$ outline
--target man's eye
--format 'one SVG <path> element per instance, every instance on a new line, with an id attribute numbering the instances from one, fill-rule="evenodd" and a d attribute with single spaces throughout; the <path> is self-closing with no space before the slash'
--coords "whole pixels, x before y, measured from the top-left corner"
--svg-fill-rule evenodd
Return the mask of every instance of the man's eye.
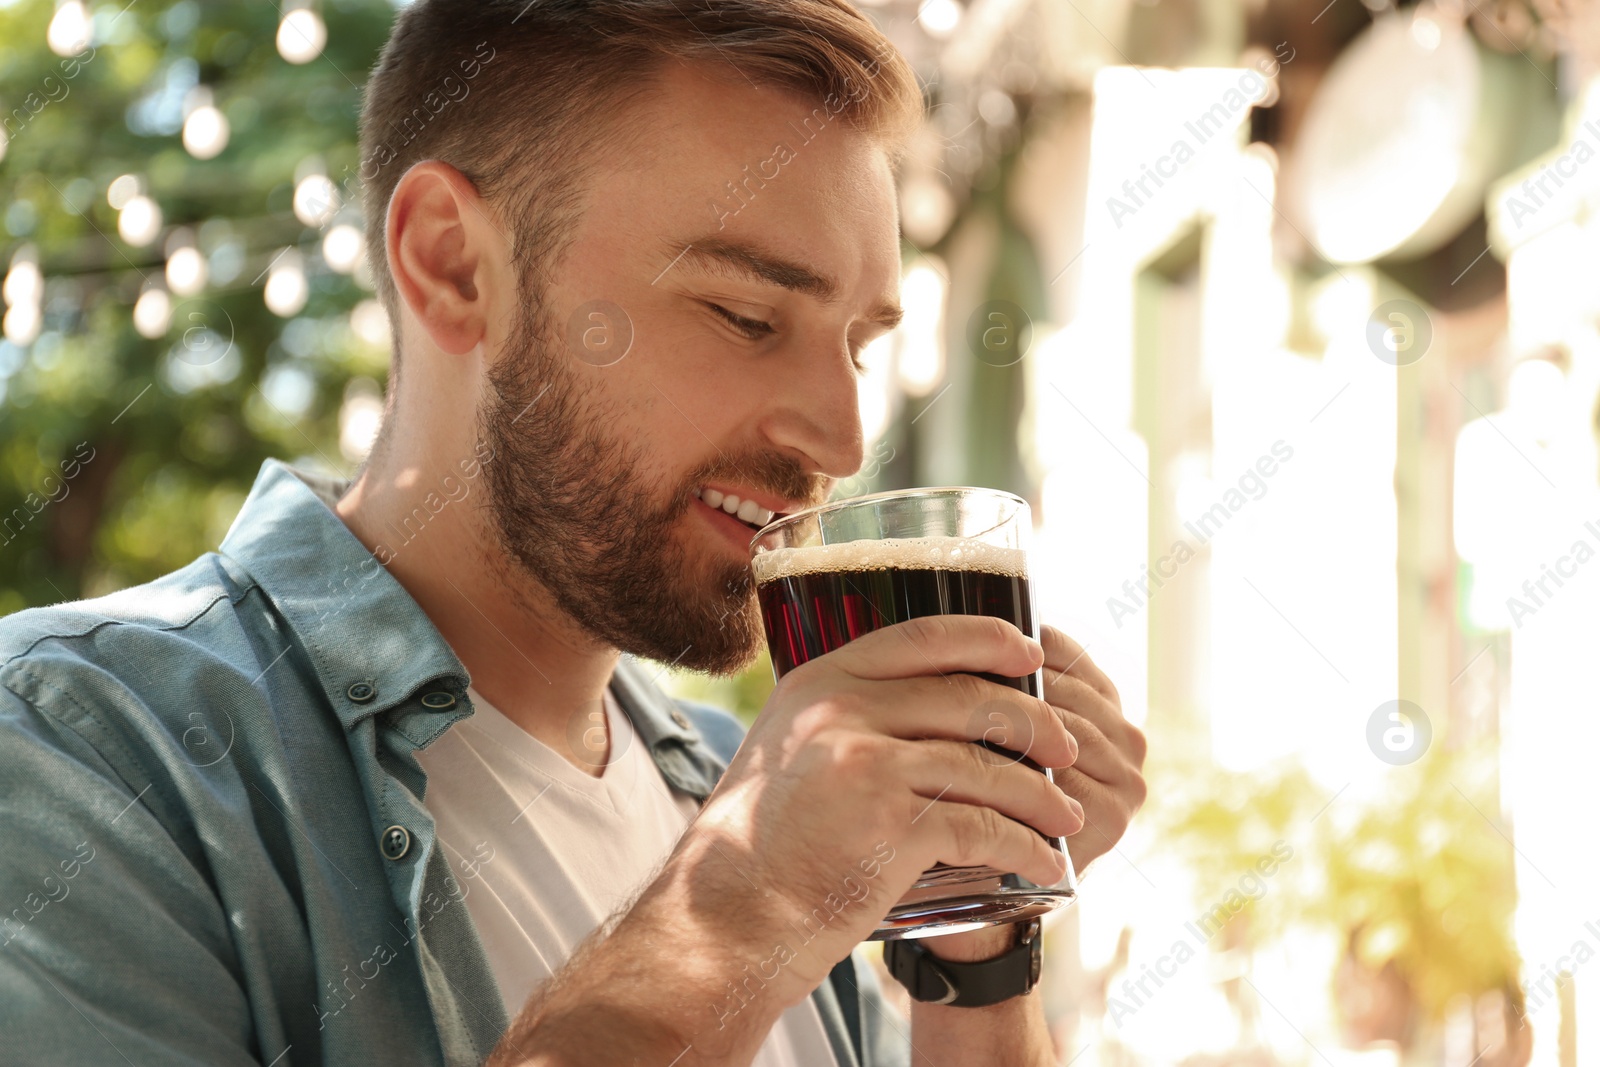
<path id="1" fill-rule="evenodd" d="M 713 303 L 708 302 L 707 306 L 724 319 L 731 326 L 743 335 L 752 340 L 774 333 L 774 328 L 770 323 L 741 316 Z"/>

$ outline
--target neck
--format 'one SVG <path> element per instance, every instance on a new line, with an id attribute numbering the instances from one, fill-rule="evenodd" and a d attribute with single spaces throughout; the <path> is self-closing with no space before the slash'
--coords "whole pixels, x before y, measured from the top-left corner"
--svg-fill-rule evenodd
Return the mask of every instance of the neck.
<path id="1" fill-rule="evenodd" d="M 377 455 L 338 504 L 335 512 L 412 596 L 465 665 L 475 690 L 508 718 L 582 769 L 598 774 L 607 754 L 575 750 L 569 738 L 584 735 L 572 725 L 599 707 L 620 653 L 590 638 L 501 547 L 485 502 L 489 491 L 484 464 L 485 446 L 419 442 L 418 446 Z"/>

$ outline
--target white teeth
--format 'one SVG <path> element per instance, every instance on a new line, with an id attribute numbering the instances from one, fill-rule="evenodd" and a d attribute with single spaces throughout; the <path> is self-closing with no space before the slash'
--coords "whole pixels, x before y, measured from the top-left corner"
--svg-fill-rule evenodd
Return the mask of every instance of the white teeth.
<path id="1" fill-rule="evenodd" d="M 695 489 L 695 496 L 708 506 L 718 508 L 744 522 L 760 527 L 768 524 L 773 521 L 776 513 L 758 505 L 755 501 L 748 499 L 741 500 L 736 494 L 725 494 L 718 490 L 707 488 Z"/>

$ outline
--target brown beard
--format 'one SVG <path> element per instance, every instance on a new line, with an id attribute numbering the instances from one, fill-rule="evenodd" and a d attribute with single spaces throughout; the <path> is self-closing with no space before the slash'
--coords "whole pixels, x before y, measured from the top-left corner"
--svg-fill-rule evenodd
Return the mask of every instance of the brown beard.
<path id="1" fill-rule="evenodd" d="M 626 418 L 580 399 L 577 377 L 585 365 L 566 354 L 563 342 L 533 301 L 523 301 L 523 315 L 504 356 L 488 371 L 489 392 L 478 414 L 480 433 L 494 451 L 488 467 L 489 504 L 504 557 L 551 595 L 558 607 L 600 643 L 638 656 L 716 674 L 730 674 L 748 666 L 762 648 L 763 632 L 749 564 L 691 555 L 679 540 L 696 488 L 712 480 L 752 486 L 788 499 L 820 500 L 825 481 L 779 453 L 724 454 L 688 475 L 663 498 L 647 481 L 644 447 L 606 433 L 606 427 L 626 427 Z M 644 373 L 638 359 L 604 369 L 601 373 Z"/>

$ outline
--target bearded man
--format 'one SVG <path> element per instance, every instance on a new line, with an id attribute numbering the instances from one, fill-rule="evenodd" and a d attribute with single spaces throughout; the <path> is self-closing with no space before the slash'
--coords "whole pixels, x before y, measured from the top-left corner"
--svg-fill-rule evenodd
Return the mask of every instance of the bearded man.
<path id="1" fill-rule="evenodd" d="M 1066 870 L 1045 836 L 1069 835 L 1078 869 L 1114 844 L 1143 798 L 1143 736 L 1123 719 L 1113 686 L 1069 638 L 1047 627 L 1041 644 L 993 618 L 926 619 L 875 632 L 785 675 L 747 736 L 726 712 L 669 699 L 636 657 L 717 673 L 747 666 L 762 644 L 747 551 L 755 525 L 816 503 L 862 464 L 858 353 L 900 318 L 895 168 L 923 106 L 905 59 L 845 0 L 420 0 L 402 10 L 365 93 L 360 171 L 371 262 L 393 329 L 393 367 L 381 437 L 353 483 L 267 464 L 219 550 L 160 580 L 101 599 L 20 613 L 0 623 L 0 824 L 4 951 L 0 953 L 0 1059 L 6 1063 L 839 1065 L 1053 1062 L 1040 996 L 1029 979 L 990 1004 L 914 1000 L 908 1028 L 852 953 L 926 867 L 987 865 L 1052 885 Z M 971 709 L 1004 700 L 1035 736 L 1030 754 L 1058 777 L 979 757 Z M 1015 925 L 932 938 L 927 948 L 951 970 L 1015 957 Z M 788 932 L 846 877 L 862 890 L 801 945 Z M 976 677 L 1025 675 L 1046 667 L 1045 701 Z"/>

